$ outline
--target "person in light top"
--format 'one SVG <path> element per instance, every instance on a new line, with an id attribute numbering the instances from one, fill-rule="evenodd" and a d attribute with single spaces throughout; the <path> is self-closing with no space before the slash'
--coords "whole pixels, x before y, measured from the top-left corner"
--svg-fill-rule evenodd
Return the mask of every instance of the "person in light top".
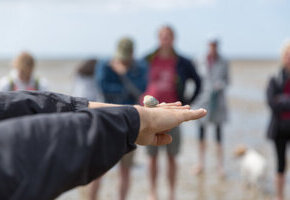
<path id="1" fill-rule="evenodd" d="M 37 77 L 35 77 L 33 73 L 35 68 L 35 61 L 32 55 L 27 52 L 22 52 L 17 56 L 13 62 L 13 68 L 7 76 L 3 77 L 0 81 L 0 91 L 16 91 L 20 90 L 37 91 L 37 90 L 42 91 L 46 91 L 47 89 L 47 82 L 43 79 L 41 79 Z"/>
<path id="2" fill-rule="evenodd" d="M 220 40 L 216 37 L 211 37 L 208 42 L 208 52 L 206 56 L 205 61 L 202 68 L 203 72 L 203 92 L 199 100 L 198 105 L 206 107 L 208 110 L 208 114 L 206 118 L 200 121 L 198 140 L 199 138 L 198 159 L 198 165 L 194 169 L 194 174 L 196 175 L 203 174 L 205 166 L 206 144 L 206 130 L 210 125 L 214 125 L 215 129 L 215 140 L 217 164 L 217 171 L 221 177 L 225 177 L 224 166 L 223 135 L 225 123 L 226 123 L 228 118 L 227 89 L 230 83 L 230 77 L 229 64 L 227 60 L 221 53 L 219 49 L 220 45 Z"/>

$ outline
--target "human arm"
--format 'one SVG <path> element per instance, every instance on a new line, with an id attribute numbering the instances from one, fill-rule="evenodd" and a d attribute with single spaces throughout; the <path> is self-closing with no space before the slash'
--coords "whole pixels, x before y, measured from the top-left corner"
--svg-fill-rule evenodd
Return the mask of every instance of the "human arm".
<path id="1" fill-rule="evenodd" d="M 0 92 L 0 120 L 28 115 L 44 113 L 68 112 L 72 111 L 76 111 L 80 109 L 89 108 L 111 107 L 122 106 L 120 105 L 89 101 L 84 98 L 74 97 L 62 94 L 50 92 L 30 91 L 16 91 L 14 92 Z"/>
<path id="2" fill-rule="evenodd" d="M 125 88 L 127 92 L 137 100 L 138 100 L 145 90 L 147 85 L 147 72 L 148 68 L 147 63 L 145 60 L 136 60 L 138 61 L 134 61 L 134 63 L 130 69 L 129 71 L 129 75 L 127 74 L 119 74 L 120 79 Z"/>
<path id="3" fill-rule="evenodd" d="M 214 83 L 213 88 L 215 92 L 218 92 L 226 89 L 230 82 L 230 78 L 229 67 L 228 61 L 221 59 L 223 60 L 219 61 L 220 63 L 217 67 L 221 68 L 218 70 L 219 76 L 217 77 L 219 77 Z"/>
<path id="4" fill-rule="evenodd" d="M 0 120 L 15 117 L 26 115 L 30 115 L 38 113 L 46 113 L 61 112 L 76 111 L 76 110 L 88 107 L 88 100 L 83 98 L 73 97 L 66 95 L 50 92 L 18 91 L 16 92 L 0 92 Z"/>
<path id="5" fill-rule="evenodd" d="M 202 117 L 207 113 L 204 110 L 194 111 L 186 109 L 178 109 L 178 106 L 173 106 L 169 108 L 146 108 L 138 106 L 123 106 L 121 107 L 108 107 L 104 108 L 83 110 L 75 113 L 59 113 L 38 115 L 25 117 L 3 121 L 0 124 L 0 195 L 1 199 L 36 199 L 45 200 L 54 198 L 63 192 L 68 190 L 76 186 L 86 184 L 103 174 L 119 161 L 124 154 L 135 148 L 134 142 L 141 145 L 161 145 L 171 143 L 171 137 L 163 132 L 178 125 L 184 121 L 193 120 Z"/>
<path id="6" fill-rule="evenodd" d="M 225 63 L 225 67 L 224 78 L 223 76 L 225 83 L 224 81 L 225 85 L 224 87 L 228 86 L 230 83 L 230 71 L 229 62 L 228 61 L 224 61 Z"/>
<path id="7" fill-rule="evenodd" d="M 132 83 L 132 81 L 125 75 L 121 75 L 123 76 L 119 76 L 121 81 L 128 92 L 128 93 L 134 97 L 134 99 L 138 99 L 142 93 L 142 91 Z"/>
<path id="8" fill-rule="evenodd" d="M 122 89 L 123 89 L 118 76 L 112 69 L 110 66 L 110 62 L 108 61 L 101 61 L 97 64 L 97 68 L 95 76 L 96 78 L 97 86 L 100 90 L 104 98 L 105 103 L 106 102 L 118 102 L 120 101 L 118 100 L 122 98 L 120 94 L 121 92 L 122 94 Z"/>
<path id="9" fill-rule="evenodd" d="M 0 174 L 1 186 L 0 199 L 11 199 L 1 195 L 1 194 L 13 191 L 13 195 L 14 199 L 53 199 L 57 193 L 62 192 L 75 186 L 85 184 L 104 173 L 109 169 L 126 153 L 134 149 L 135 147 L 134 143 L 137 136 L 139 125 L 139 120 L 137 111 L 131 107 L 122 107 L 118 108 L 104 108 L 85 110 L 74 113 L 63 113 L 45 114 L 25 117 L 2 121 L 0 124 L 1 133 L 0 134 Z"/>
<path id="10" fill-rule="evenodd" d="M 193 103 L 199 94 L 200 94 L 201 90 L 202 82 L 201 78 L 197 72 L 196 69 L 195 65 L 192 61 L 192 64 L 189 60 L 188 63 L 188 68 L 187 66 L 188 73 L 187 71 L 189 78 L 193 80 L 195 84 L 195 90 L 189 100 L 188 103 L 189 104 Z"/>
<path id="11" fill-rule="evenodd" d="M 99 83 L 101 87 L 102 91 L 108 102 L 120 102 L 122 98 L 118 100 L 122 94 L 130 98 L 134 102 L 138 101 L 140 95 L 144 92 L 146 88 L 147 78 L 146 72 L 147 70 L 147 66 L 144 61 L 132 61 L 132 64 L 126 65 L 120 61 L 116 60 L 112 60 L 112 61 L 106 64 L 101 65 L 98 77 Z"/>
<path id="12" fill-rule="evenodd" d="M 276 81 L 275 78 L 271 78 L 268 84 L 267 89 L 267 102 L 270 107 L 272 111 L 278 113 L 284 111 L 290 111 L 290 96 L 288 95 L 286 95 L 281 92 L 279 92 L 278 86 Z"/>

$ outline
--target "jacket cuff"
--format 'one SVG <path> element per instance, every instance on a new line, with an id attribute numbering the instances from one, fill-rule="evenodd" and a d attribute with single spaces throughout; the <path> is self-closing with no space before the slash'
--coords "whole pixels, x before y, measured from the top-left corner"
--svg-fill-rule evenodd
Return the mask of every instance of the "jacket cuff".
<path id="1" fill-rule="evenodd" d="M 128 144 L 129 148 L 129 150 L 132 150 L 136 148 L 136 146 L 135 142 L 138 136 L 140 127 L 140 117 L 138 112 L 137 109 L 132 106 L 128 106 L 127 109 L 127 117 L 128 121 L 130 124 L 130 129 L 131 129 L 127 137 Z"/>
<path id="2" fill-rule="evenodd" d="M 79 97 L 72 97 L 72 105 L 73 111 L 76 111 L 81 109 L 88 108 L 89 101 L 87 99 Z"/>

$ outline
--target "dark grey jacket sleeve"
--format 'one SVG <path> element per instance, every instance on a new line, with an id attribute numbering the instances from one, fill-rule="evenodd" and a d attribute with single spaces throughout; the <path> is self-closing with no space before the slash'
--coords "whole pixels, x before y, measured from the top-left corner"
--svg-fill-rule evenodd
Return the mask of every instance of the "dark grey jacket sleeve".
<path id="1" fill-rule="evenodd" d="M 81 98 L 73 97 L 61 94 L 49 92 L 39 92 L 23 91 L 18 92 L 0 92 L 0 120 L 15 117 L 26 115 L 30 115 L 38 113 L 46 113 L 61 112 L 76 111 L 76 110 L 88 107 L 88 100 Z"/>
<path id="2" fill-rule="evenodd" d="M 200 94 L 202 86 L 202 81 L 198 73 L 197 73 L 195 64 L 193 62 L 187 61 L 187 66 L 188 64 L 187 71 L 188 72 L 186 72 L 189 79 L 193 80 L 195 84 L 195 90 L 191 97 L 187 100 L 183 102 L 187 104 L 192 104 L 196 99 L 199 94 Z"/>
<path id="3" fill-rule="evenodd" d="M 11 119 L 0 122 L 0 199 L 11 199 L 15 200 L 26 199 L 34 199 L 43 200 L 54 199 L 60 194 L 76 186 L 86 184 L 103 174 L 118 162 L 124 154 L 136 148 L 135 143 L 138 134 L 140 123 L 139 115 L 136 109 L 130 105 L 125 107 L 114 107 L 108 108 L 88 109 L 72 113 L 71 112 L 65 113 L 42 114 Z"/>
<path id="4" fill-rule="evenodd" d="M 278 88 L 275 78 L 271 78 L 271 79 L 269 82 L 267 89 L 267 100 L 268 104 L 273 112 L 275 113 L 279 113 L 283 111 L 289 111 L 290 109 L 290 97 L 283 94 Z"/>

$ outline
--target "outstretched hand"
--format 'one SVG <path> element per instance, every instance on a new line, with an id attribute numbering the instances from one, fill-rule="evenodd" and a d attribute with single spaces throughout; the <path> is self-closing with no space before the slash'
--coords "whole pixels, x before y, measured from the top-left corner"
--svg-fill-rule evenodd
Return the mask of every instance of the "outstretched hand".
<path id="1" fill-rule="evenodd" d="M 194 120 L 204 117 L 206 114 L 206 109 L 191 110 L 188 105 L 182 106 L 180 102 L 176 102 L 174 103 L 170 103 L 168 104 L 162 103 L 158 105 L 154 108 L 148 108 L 139 106 L 135 106 L 135 107 L 139 113 L 140 117 L 140 125 L 139 134 L 136 141 L 136 144 L 143 145 L 152 145 L 156 146 L 168 144 L 172 142 L 172 137 L 168 134 L 166 132 L 182 123 L 187 121 Z"/>
<path id="2" fill-rule="evenodd" d="M 172 103 L 162 103 L 157 105 L 156 107 L 150 108 L 139 106 L 134 106 L 139 113 L 140 119 L 140 127 L 139 134 L 136 141 L 136 144 L 143 145 L 152 145 L 156 146 L 168 144 L 172 142 L 172 138 L 167 132 L 171 129 L 186 121 L 195 120 L 201 118 L 205 116 L 207 112 L 203 109 L 195 110 L 191 110 L 189 105 L 182 106 L 181 102 L 176 102 Z M 94 102 L 89 102 L 88 108 L 112 107 L 116 106 L 120 106 L 122 105 Z"/>

